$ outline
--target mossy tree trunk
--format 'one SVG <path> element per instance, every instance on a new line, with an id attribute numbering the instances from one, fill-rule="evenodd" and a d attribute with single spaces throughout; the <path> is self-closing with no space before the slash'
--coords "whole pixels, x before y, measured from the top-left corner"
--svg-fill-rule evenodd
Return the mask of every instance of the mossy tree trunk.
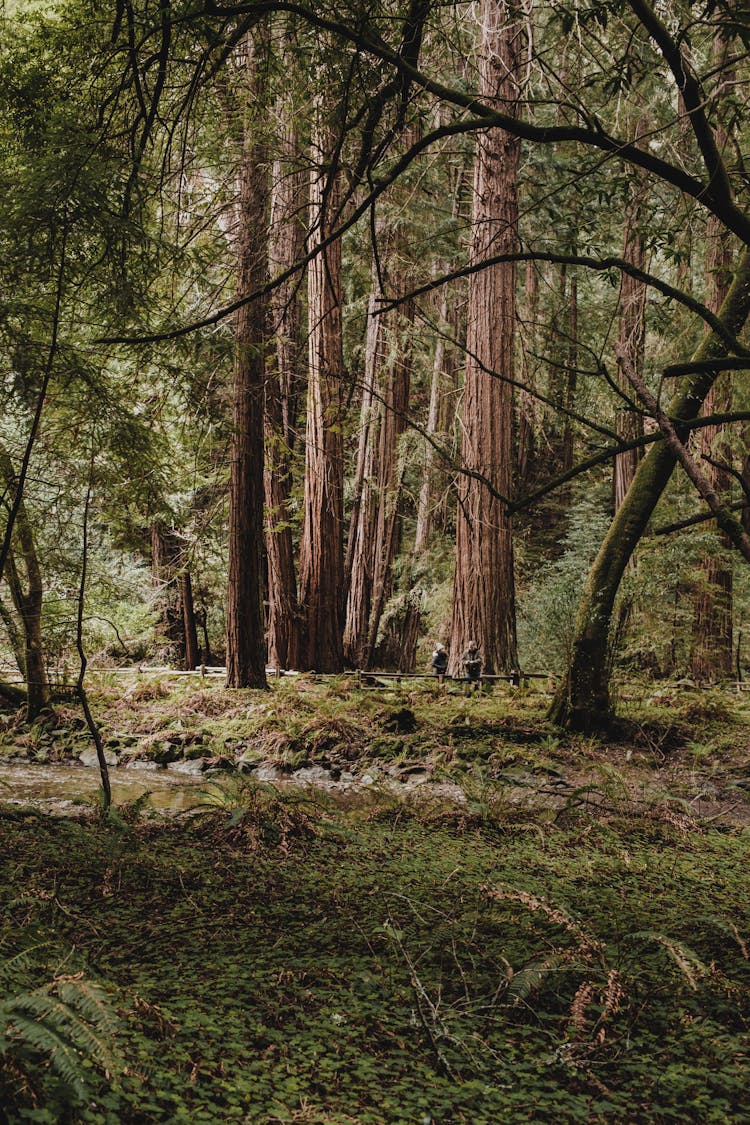
<path id="1" fill-rule="evenodd" d="M 4 576 L 8 584 L 15 609 L 21 621 L 23 636 L 23 665 L 21 669 L 26 681 L 27 691 L 27 717 L 31 722 L 51 703 L 51 693 L 46 663 L 41 620 L 44 590 L 43 578 L 32 530 L 24 500 L 17 501 L 15 524 L 5 563 Z M 9 496 L 13 496 L 17 485 L 17 480 L 10 457 L 5 449 L 0 449 L 0 472 Z"/>
<path id="2" fill-rule="evenodd" d="M 570 663 L 549 711 L 549 718 L 559 725 L 583 731 L 606 728 L 612 718 L 608 648 L 609 633 L 615 601 L 625 569 L 671 476 L 677 457 L 664 440 L 655 445 L 639 465 L 629 490 L 615 516 L 588 575 L 579 605 Z M 741 258 L 719 316 L 725 327 L 735 335 L 741 330 L 750 311 L 750 251 L 745 250 Z M 696 418 L 717 375 L 712 370 L 686 377 L 682 388 L 674 397 L 667 412 L 672 419 L 686 421 Z M 722 359 L 727 355 L 727 343 L 713 331 L 706 336 L 692 358 L 698 362 Z"/>

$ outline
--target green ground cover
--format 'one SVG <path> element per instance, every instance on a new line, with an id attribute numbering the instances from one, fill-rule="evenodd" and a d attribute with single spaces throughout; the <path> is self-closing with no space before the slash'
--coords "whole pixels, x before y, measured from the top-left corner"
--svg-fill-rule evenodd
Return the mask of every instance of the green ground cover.
<path id="1" fill-rule="evenodd" d="M 750 971 L 745 942 L 750 931 L 746 868 L 747 834 L 741 829 L 683 822 L 678 816 L 600 816 L 575 803 L 550 818 L 476 803 L 461 808 L 423 797 L 377 798 L 349 811 L 303 804 L 264 788 L 228 785 L 224 809 L 175 823 L 78 822 L 16 812 L 0 815 L 2 960 L 27 948 L 24 988 L 66 974 L 104 982 L 119 1016 L 111 1078 L 88 1059 L 81 1097 L 38 1057 L 5 1036 L 0 1074 L 4 1121 L 51 1123 L 243 1122 L 252 1125 L 296 1122 L 305 1125 L 537 1122 L 746 1122 Z"/>

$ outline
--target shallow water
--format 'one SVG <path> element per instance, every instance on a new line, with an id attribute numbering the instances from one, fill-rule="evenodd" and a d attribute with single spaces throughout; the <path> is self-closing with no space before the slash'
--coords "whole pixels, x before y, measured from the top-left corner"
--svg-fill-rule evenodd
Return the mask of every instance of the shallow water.
<path id="1" fill-rule="evenodd" d="M 35 764 L 14 761 L 7 763 L 0 762 L 0 804 L 30 806 L 53 815 L 73 815 L 79 808 L 98 805 L 101 781 L 98 767 L 87 764 Z M 423 770 L 401 782 L 375 769 L 359 776 L 344 772 L 334 781 L 328 771 L 318 766 L 303 768 L 290 775 L 269 763 L 261 763 L 247 778 L 287 789 L 325 792 L 335 804 L 351 807 L 369 803 L 372 794 L 378 791 L 404 794 L 423 786 L 435 794 L 463 803 L 465 798 L 458 786 L 451 783 L 431 783 Z M 180 762 L 162 769 L 151 763 L 141 762 L 125 766 L 111 766 L 109 771 L 113 805 L 122 805 L 149 793 L 149 807 L 169 816 L 188 811 L 200 804 L 199 789 L 219 780 L 216 775 L 201 773 L 199 762 Z"/>
<path id="2" fill-rule="evenodd" d="M 14 762 L 0 765 L 0 803 L 28 804 L 51 811 L 65 811 L 76 805 L 97 804 L 101 784 L 99 769 L 81 765 L 57 764 L 37 765 Z M 151 806 L 165 812 L 179 812 L 190 808 L 196 803 L 196 790 L 206 778 L 166 769 L 153 770 L 134 767 L 119 767 L 109 769 L 113 803 L 120 804 L 135 800 L 148 791 Z"/>

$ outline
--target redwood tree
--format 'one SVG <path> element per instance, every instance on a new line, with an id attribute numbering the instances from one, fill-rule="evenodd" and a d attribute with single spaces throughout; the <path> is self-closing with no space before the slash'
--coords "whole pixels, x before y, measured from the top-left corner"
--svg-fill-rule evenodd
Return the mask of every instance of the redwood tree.
<path id="1" fill-rule="evenodd" d="M 504 379 L 512 378 L 516 307 L 516 268 L 513 262 L 500 262 L 470 276 L 467 318 L 467 355 L 463 403 L 461 465 L 486 479 L 493 489 L 468 474 L 459 476 L 454 600 L 451 633 L 451 674 L 460 672 L 460 654 L 472 638 L 479 643 L 486 673 L 508 670 L 517 666 L 512 532 L 504 501 L 510 496 L 513 464 L 512 435 L 513 398 L 511 385 Z M 475 159 L 471 262 L 514 251 L 517 247 L 517 183 L 520 141 L 508 132 L 494 127 L 479 134 Z M 481 25 L 479 92 L 484 101 L 506 114 L 515 115 L 519 94 L 520 32 L 503 0 L 482 0 L 479 17 Z"/>
<path id="2" fill-rule="evenodd" d="M 227 612 L 227 686 L 266 688 L 263 598 L 263 402 L 266 349 L 267 300 L 259 297 L 240 306 L 236 314 L 230 469 Z M 262 136 L 262 111 L 264 88 L 260 48 L 262 36 L 247 39 L 247 109 L 240 166 L 237 217 L 237 292 L 240 297 L 259 291 L 266 279 L 268 254 L 268 206 L 267 157 Z"/>
<path id="3" fill-rule="evenodd" d="M 268 606 L 267 637 L 268 659 L 273 668 L 297 668 L 299 661 L 299 621 L 293 540 L 290 521 L 291 455 L 296 442 L 297 406 L 303 383 L 304 352 L 301 336 L 301 298 L 299 277 L 292 276 L 273 290 L 270 303 L 270 325 L 276 347 L 269 358 L 265 389 L 266 437 L 265 493 Z M 293 109 L 289 96 L 283 95 L 277 106 L 280 128 L 273 170 L 271 213 L 270 262 L 272 275 L 282 275 L 302 259 L 304 246 L 304 220 L 307 198 L 306 178 L 301 167 L 298 135 L 293 120 Z"/>
<path id="4" fill-rule="evenodd" d="M 305 461 L 304 520 L 300 554 L 300 603 L 304 626 L 299 665 L 322 672 L 335 672 L 343 669 L 344 560 L 343 549 L 343 440 L 344 400 L 342 384 L 343 370 L 341 240 L 322 245 L 333 224 L 339 198 L 339 177 L 335 166 L 336 136 L 319 102 L 313 136 L 310 193 L 311 238 L 321 246 L 308 267 L 308 324 L 309 356 Z"/>

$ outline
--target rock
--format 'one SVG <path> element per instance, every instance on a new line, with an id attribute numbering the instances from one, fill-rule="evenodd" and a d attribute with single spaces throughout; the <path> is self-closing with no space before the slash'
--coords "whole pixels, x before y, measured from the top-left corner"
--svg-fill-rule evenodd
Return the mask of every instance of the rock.
<path id="1" fill-rule="evenodd" d="M 253 773 L 254 780 L 271 782 L 281 780 L 285 774 L 276 766 L 266 764 L 259 766 Z"/>
<path id="2" fill-rule="evenodd" d="M 331 775 L 328 770 L 319 765 L 310 765 L 293 772 L 293 780 L 300 783 L 313 785 L 319 783 L 328 784 L 331 779 Z"/>
<path id="3" fill-rule="evenodd" d="M 226 756 L 218 756 L 210 758 L 204 758 L 202 772 L 209 770 L 234 771 L 236 767 L 234 760 Z"/>
<path id="4" fill-rule="evenodd" d="M 176 761 L 169 766 L 170 771 L 183 774 L 190 776 L 196 776 L 202 773 L 207 767 L 208 758 L 200 757 L 191 757 L 181 761 Z"/>
<path id="5" fill-rule="evenodd" d="M 399 776 L 399 780 L 410 786 L 414 786 L 422 784 L 429 780 L 430 774 L 425 770 L 415 770 L 403 771 Z"/>
<path id="6" fill-rule="evenodd" d="M 78 759 L 82 765 L 92 768 L 98 768 L 99 764 L 96 749 L 87 749 L 82 751 L 78 755 Z M 116 766 L 118 761 L 117 756 L 111 751 L 105 749 L 104 754 L 105 761 L 108 766 Z"/>
<path id="7" fill-rule="evenodd" d="M 151 759 L 159 765 L 165 766 L 179 760 L 182 756 L 182 751 L 181 746 L 177 745 L 170 741 L 166 741 L 152 747 L 150 754 Z"/>

